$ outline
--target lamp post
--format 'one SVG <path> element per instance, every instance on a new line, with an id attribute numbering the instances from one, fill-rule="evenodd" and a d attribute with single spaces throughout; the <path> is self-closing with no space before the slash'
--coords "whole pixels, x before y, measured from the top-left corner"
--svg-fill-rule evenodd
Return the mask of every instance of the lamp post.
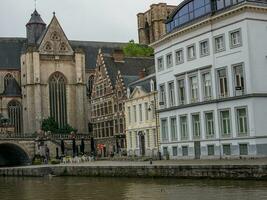
<path id="1" fill-rule="evenodd" d="M 158 124 L 158 119 L 157 108 L 156 104 L 157 105 L 156 93 L 157 92 L 153 91 L 154 104 L 151 103 L 149 106 L 148 111 L 151 112 L 153 108 L 154 112 L 153 114 L 152 112 L 152 117 L 155 117 L 156 129 L 156 133 L 157 149 L 158 159 L 161 160 L 161 154 L 159 148 L 159 138 L 158 127 L 159 129 Z"/>

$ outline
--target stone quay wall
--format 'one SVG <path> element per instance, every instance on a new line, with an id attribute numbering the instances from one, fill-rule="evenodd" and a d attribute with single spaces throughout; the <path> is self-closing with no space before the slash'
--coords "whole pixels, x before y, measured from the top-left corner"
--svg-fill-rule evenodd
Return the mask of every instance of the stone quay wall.
<path id="1" fill-rule="evenodd" d="M 51 165 L 49 166 L 35 166 L 27 167 L 5 168 L 0 168 L 0 176 L 30 177 L 58 176 L 74 176 L 97 177 L 137 177 L 154 178 L 158 177 L 177 178 L 199 178 L 222 179 L 250 179 L 267 180 L 267 165 L 195 165 L 187 166 L 183 165 L 179 166 L 162 166 L 158 165 L 142 166 L 85 166 L 57 165 L 53 166 Z"/>

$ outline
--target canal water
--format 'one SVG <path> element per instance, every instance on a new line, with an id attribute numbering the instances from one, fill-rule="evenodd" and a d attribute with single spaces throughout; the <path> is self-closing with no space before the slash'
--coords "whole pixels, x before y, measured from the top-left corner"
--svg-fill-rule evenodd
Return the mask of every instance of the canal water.
<path id="1" fill-rule="evenodd" d="M 7 200 L 85 200 L 140 200 L 144 199 L 159 200 L 239 200 L 267 200 L 267 181 L 240 181 L 218 180 L 207 180 L 161 179 L 144 179 L 122 178 L 78 178 L 74 177 L 30 178 L 18 178 L 0 177 L 0 200 Z"/>

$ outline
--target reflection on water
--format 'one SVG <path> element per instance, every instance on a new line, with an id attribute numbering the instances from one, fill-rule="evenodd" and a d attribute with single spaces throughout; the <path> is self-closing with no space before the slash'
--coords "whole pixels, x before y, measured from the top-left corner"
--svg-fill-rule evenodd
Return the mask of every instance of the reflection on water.
<path id="1" fill-rule="evenodd" d="M 226 200 L 230 199 L 241 200 L 267 200 L 267 182 L 261 181 L 239 181 L 217 180 L 194 180 L 172 179 L 143 179 L 121 178 L 62 178 L 6 178 L 0 177 L 0 200 L 68 200 L 72 199 L 79 200 L 86 200 L 90 199 L 99 200 L 135 200 L 146 199 L 161 200 L 165 199 L 172 200 L 172 199 L 179 200 Z"/>

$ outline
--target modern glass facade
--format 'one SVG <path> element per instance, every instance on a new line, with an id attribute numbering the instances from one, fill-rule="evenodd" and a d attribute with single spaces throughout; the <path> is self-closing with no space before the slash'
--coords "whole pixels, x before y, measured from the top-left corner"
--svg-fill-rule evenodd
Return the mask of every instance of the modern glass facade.
<path id="1" fill-rule="evenodd" d="M 243 2 L 247 1 L 248 2 L 258 2 L 267 3 L 267 1 L 265 0 L 186 0 L 180 4 L 176 10 L 176 12 L 167 20 L 166 25 L 167 33 L 171 32 L 172 31 L 176 28 L 180 27 L 187 23 L 204 16 L 206 15 L 210 15 L 213 13 Z"/>

